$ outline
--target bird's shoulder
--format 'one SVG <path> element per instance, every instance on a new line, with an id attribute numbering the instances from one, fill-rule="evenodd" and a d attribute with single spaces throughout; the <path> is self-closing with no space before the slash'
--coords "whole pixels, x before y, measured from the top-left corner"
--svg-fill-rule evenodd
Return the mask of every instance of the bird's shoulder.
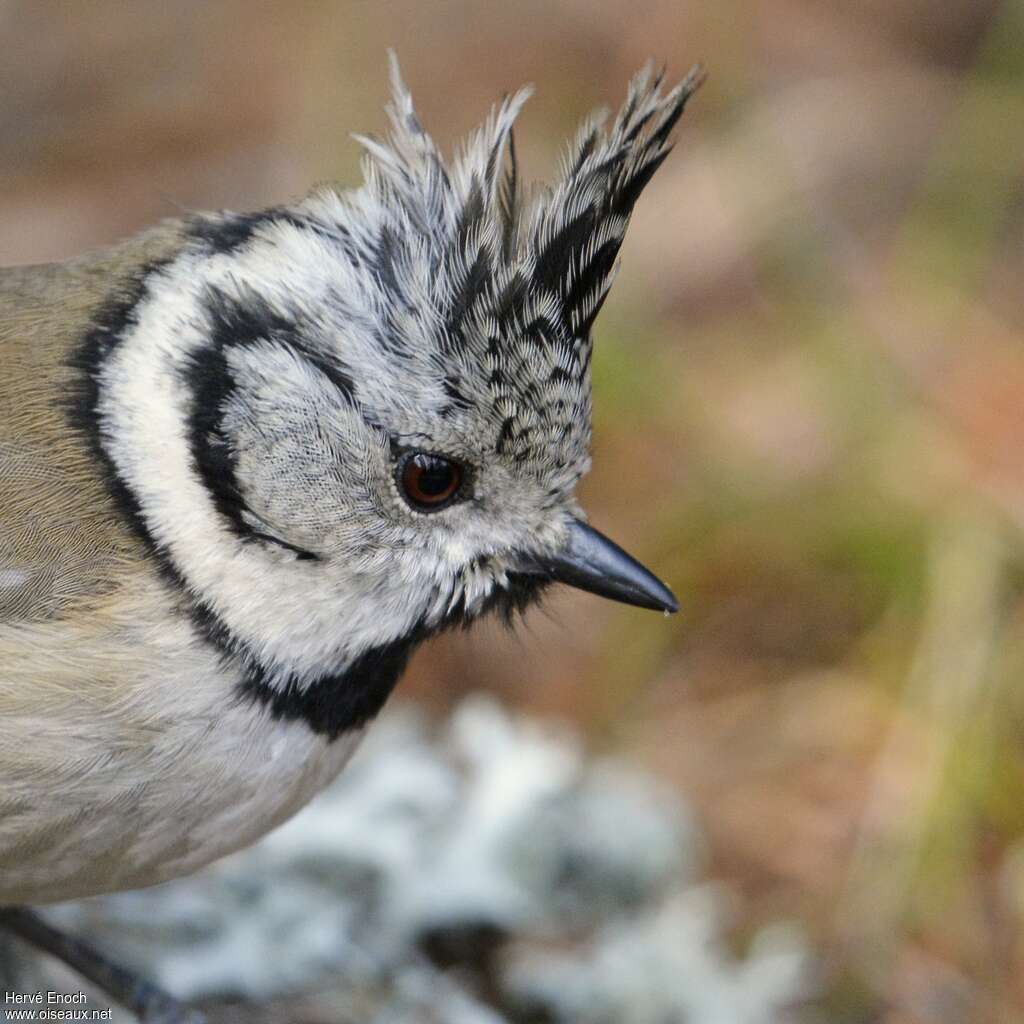
<path id="1" fill-rule="evenodd" d="M 60 617 L 76 604 L 105 600 L 133 568 L 142 569 L 147 556 L 111 491 L 103 463 L 87 433 L 88 410 L 80 408 L 89 368 L 81 364 L 80 351 L 90 331 L 102 328 L 104 318 L 131 307 L 132 294 L 147 270 L 179 252 L 187 237 L 184 224 L 171 221 L 111 248 L 62 263 L 0 268 L 0 430 L 0 626 Z"/>

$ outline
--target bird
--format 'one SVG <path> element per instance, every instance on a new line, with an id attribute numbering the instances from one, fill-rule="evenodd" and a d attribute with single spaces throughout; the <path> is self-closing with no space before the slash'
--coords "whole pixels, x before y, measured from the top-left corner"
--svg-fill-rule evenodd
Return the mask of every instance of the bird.
<path id="1" fill-rule="evenodd" d="M 493 612 L 514 619 L 557 582 L 641 607 L 675 613 L 679 603 L 666 585 L 588 522 L 574 491 L 591 464 L 591 331 L 618 268 L 620 247 L 637 198 L 672 148 L 672 131 L 704 73 L 696 66 L 672 89 L 649 64 L 634 77 L 620 111 L 586 118 L 552 185 L 525 187 L 519 177 L 512 126 L 531 90 L 506 96 L 450 160 L 421 125 L 392 52 L 388 134 L 356 137 L 365 150 L 360 186 L 322 185 L 295 202 L 252 213 L 187 213 L 98 252 L 56 264 L 0 268 L 0 830 L 0 905 L 19 908 L 152 885 L 187 874 L 254 841 L 299 810 L 341 771 L 420 643 Z"/>

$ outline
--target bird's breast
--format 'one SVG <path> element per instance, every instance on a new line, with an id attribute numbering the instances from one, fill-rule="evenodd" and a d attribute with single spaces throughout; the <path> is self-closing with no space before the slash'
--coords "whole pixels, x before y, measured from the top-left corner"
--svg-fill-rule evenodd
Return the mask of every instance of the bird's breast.
<path id="1" fill-rule="evenodd" d="M 257 839 L 301 808 L 339 772 L 357 745 L 361 732 L 350 732 L 331 742 L 299 723 L 275 719 L 265 707 L 237 698 L 237 679 L 215 650 L 198 640 L 188 621 L 168 615 L 159 583 L 143 580 L 135 589 L 131 606 L 97 609 L 85 628 L 58 619 L 5 630 L 0 638 L 4 656 L 0 664 L 0 903 L 45 903 L 103 892 L 143 887 L 186 874 Z M 39 650 L 46 651 L 47 673 L 40 673 Z"/>

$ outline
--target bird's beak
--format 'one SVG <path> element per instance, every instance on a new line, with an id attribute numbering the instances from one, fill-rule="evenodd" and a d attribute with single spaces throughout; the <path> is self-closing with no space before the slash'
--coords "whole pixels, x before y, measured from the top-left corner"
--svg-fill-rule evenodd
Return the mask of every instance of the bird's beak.
<path id="1" fill-rule="evenodd" d="M 678 611 L 679 605 L 673 593 L 648 570 L 603 534 L 579 520 L 572 519 L 565 545 L 553 554 L 526 556 L 516 568 L 518 572 L 554 582 L 560 582 L 603 597 L 641 607 L 671 613 Z"/>

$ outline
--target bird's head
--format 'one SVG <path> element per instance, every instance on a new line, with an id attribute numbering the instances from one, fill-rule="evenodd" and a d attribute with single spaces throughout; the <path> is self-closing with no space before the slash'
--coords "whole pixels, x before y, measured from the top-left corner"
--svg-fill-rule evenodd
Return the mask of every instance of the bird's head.
<path id="1" fill-rule="evenodd" d="M 584 522 L 573 491 L 589 465 L 591 430 L 591 329 L 609 289 L 632 206 L 670 148 L 669 134 L 701 77 L 697 69 L 669 92 L 648 69 L 635 77 L 623 108 L 608 126 L 596 115 L 583 126 L 555 185 L 526 192 L 517 179 L 511 127 L 527 92 L 506 99 L 449 164 L 422 128 L 392 59 L 391 133 L 385 141 L 366 137 L 365 183 L 356 191 L 324 186 L 296 204 L 245 216 L 226 214 L 195 218 L 184 251 L 148 272 L 117 345 L 109 344 L 98 374 L 97 408 L 105 452 L 134 501 L 143 529 L 186 589 L 212 639 L 243 662 L 252 686 L 282 715 L 313 693 L 325 704 L 333 688 L 398 674 L 412 645 L 426 635 L 492 608 L 521 608 L 548 583 L 561 581 L 640 606 L 675 611 L 675 600 L 663 584 Z M 361 716 L 334 711 L 321 731 L 335 734 Z"/>

